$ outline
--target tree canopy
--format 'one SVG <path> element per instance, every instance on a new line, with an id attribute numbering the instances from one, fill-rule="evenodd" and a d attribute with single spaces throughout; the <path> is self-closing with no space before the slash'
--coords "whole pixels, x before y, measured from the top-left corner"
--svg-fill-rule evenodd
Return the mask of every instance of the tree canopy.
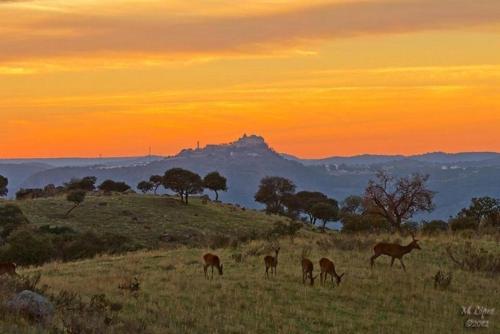
<path id="1" fill-rule="evenodd" d="M 75 178 L 70 180 L 69 182 L 65 183 L 65 187 L 67 191 L 77 190 L 81 190 L 90 192 L 95 190 L 95 184 L 97 180 L 97 178 L 93 176 L 88 176 L 81 179 Z"/>
<path id="2" fill-rule="evenodd" d="M 153 183 L 149 181 L 142 181 L 138 183 L 137 188 L 138 189 L 144 194 L 145 194 L 154 189 L 154 187 L 155 187 Z"/>
<path id="3" fill-rule="evenodd" d="M 215 195 L 215 200 L 218 201 L 219 196 L 218 192 L 221 191 L 227 191 L 227 179 L 218 172 L 214 171 L 206 175 L 203 180 L 203 186 L 208 189 L 214 191 Z"/>
<path id="4" fill-rule="evenodd" d="M 390 223 L 393 228 L 400 230 L 402 222 L 409 219 L 415 214 L 419 212 L 429 212 L 434 209 L 433 200 L 435 193 L 427 188 L 426 182 L 428 181 L 429 176 L 416 173 L 408 177 L 395 178 L 384 171 L 379 171 L 376 176 L 376 180 L 370 180 L 365 192 L 364 198 L 371 213 L 379 215 L 385 218 Z"/>
<path id="5" fill-rule="evenodd" d="M 0 197 L 5 196 L 6 196 L 8 192 L 8 187 L 7 189 L 8 183 L 8 179 L 5 177 L 1 175 L 0 176 Z"/>
<path id="6" fill-rule="evenodd" d="M 173 168 L 165 172 L 163 179 L 163 186 L 167 189 L 169 189 L 178 194 L 183 202 L 188 205 L 188 199 L 189 195 L 201 193 L 203 190 L 203 181 L 199 175 L 191 171 L 180 168 Z"/>
<path id="7" fill-rule="evenodd" d="M 81 205 L 84 201 L 86 196 L 86 192 L 83 190 L 74 190 L 69 193 L 66 197 L 67 201 L 71 202 L 75 205 L 67 211 L 66 216 L 70 216 L 69 215 L 73 210 Z"/>
<path id="8" fill-rule="evenodd" d="M 152 175 L 149 180 L 153 185 L 153 190 L 155 195 L 157 195 L 157 191 L 158 187 L 162 185 L 163 183 L 163 176 L 159 175 Z"/>
<path id="9" fill-rule="evenodd" d="M 119 182 L 111 180 L 105 180 L 104 182 L 99 185 L 98 189 L 107 193 L 112 192 L 117 192 L 122 193 L 128 191 L 131 187 L 124 182 Z"/>
<path id="10" fill-rule="evenodd" d="M 295 192 L 295 184 L 291 180 L 281 177 L 272 176 L 274 177 L 266 177 L 261 180 L 258 191 L 255 195 L 255 201 L 262 203 L 266 205 L 266 212 L 270 213 L 281 214 L 285 213 L 284 202 L 285 197 Z"/>

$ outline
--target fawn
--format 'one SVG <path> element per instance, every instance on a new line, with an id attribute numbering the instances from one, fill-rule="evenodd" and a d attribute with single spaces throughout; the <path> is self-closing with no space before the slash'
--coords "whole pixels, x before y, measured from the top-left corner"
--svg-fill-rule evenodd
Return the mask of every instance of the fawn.
<path id="1" fill-rule="evenodd" d="M 381 255 L 386 255 L 392 257 L 391 264 L 392 268 L 395 258 L 399 259 L 400 262 L 404 271 L 406 271 L 405 266 L 401 258 L 406 254 L 410 253 L 414 249 L 422 250 L 418 244 L 418 241 L 412 233 L 412 242 L 406 246 L 402 246 L 397 244 L 391 243 L 378 243 L 374 248 L 374 255 L 370 258 L 371 267 L 373 267 L 375 259 Z"/>
<path id="2" fill-rule="evenodd" d="M 321 270 L 320 279 L 321 286 L 325 283 L 327 279 L 327 275 L 331 276 L 332 285 L 333 284 L 333 280 L 335 276 L 337 285 L 340 285 L 342 278 L 345 274 L 345 273 L 340 274 L 339 276 L 336 272 L 334 263 L 330 260 L 326 258 L 322 258 L 319 262 Z"/>
<path id="3" fill-rule="evenodd" d="M 276 269 L 278 262 L 278 256 L 280 249 L 279 245 L 274 247 L 273 246 L 275 253 L 275 257 L 269 255 L 264 257 L 265 266 L 266 270 L 265 271 L 267 279 L 269 276 L 269 269 L 271 269 L 271 273 L 272 275 L 276 275 Z"/>
<path id="4" fill-rule="evenodd" d="M 306 280 L 309 276 L 310 281 L 310 285 L 313 286 L 314 284 L 314 282 L 317 277 L 317 275 L 315 276 L 313 276 L 313 264 L 309 259 L 305 258 L 303 258 L 302 261 L 302 273 L 303 283 L 304 285 Z"/>
<path id="5" fill-rule="evenodd" d="M 218 268 L 219 275 L 223 275 L 223 266 L 220 262 L 220 260 L 218 256 L 210 253 L 206 253 L 203 257 L 205 263 L 204 266 L 204 270 L 205 278 L 208 279 L 208 275 L 207 270 L 210 266 L 212 270 L 211 274 L 211 278 L 213 279 L 214 267 Z"/>

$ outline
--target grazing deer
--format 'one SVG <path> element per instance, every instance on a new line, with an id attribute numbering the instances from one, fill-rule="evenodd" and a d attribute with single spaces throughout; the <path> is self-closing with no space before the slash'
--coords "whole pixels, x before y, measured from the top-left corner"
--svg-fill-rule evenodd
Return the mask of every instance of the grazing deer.
<path id="1" fill-rule="evenodd" d="M 4 263 L 0 263 L 0 276 L 6 274 L 13 275 L 11 276 L 17 275 L 16 270 L 16 264 L 12 262 L 8 262 Z"/>
<path id="2" fill-rule="evenodd" d="M 319 262 L 321 270 L 320 279 L 321 286 L 325 283 L 327 279 L 327 275 L 331 276 L 332 285 L 333 284 L 333 280 L 335 276 L 337 285 L 340 285 L 342 278 L 345 274 L 345 273 L 340 274 L 339 276 L 336 272 L 334 263 L 330 260 L 326 258 L 322 258 Z"/>
<path id="3" fill-rule="evenodd" d="M 212 271 L 211 272 L 211 277 L 213 280 L 214 268 L 215 267 L 218 269 L 219 275 L 223 275 L 223 266 L 220 262 L 220 260 L 218 256 L 210 253 L 206 253 L 203 257 L 205 263 L 204 266 L 204 270 L 205 278 L 208 279 L 208 275 L 207 271 L 208 267 L 211 267 Z"/>
<path id="4" fill-rule="evenodd" d="M 309 276 L 310 281 L 310 285 L 313 286 L 314 284 L 314 282 L 317 277 L 317 275 L 315 276 L 313 276 L 313 264 L 309 259 L 305 258 L 303 258 L 302 261 L 302 273 L 303 283 L 304 285 L 306 280 Z"/>
<path id="5" fill-rule="evenodd" d="M 374 248 L 374 255 L 370 258 L 371 267 L 373 267 L 375 259 L 381 255 L 386 255 L 392 257 L 391 264 L 392 268 L 395 258 L 399 259 L 400 262 L 404 271 L 406 271 L 405 266 L 401 258 L 406 254 L 410 253 L 414 249 L 421 249 L 419 245 L 418 246 L 418 241 L 412 233 L 412 242 L 406 246 L 402 246 L 397 244 L 391 243 L 378 243 Z"/>
<path id="6" fill-rule="evenodd" d="M 265 271 L 267 279 L 269 276 L 269 269 L 271 269 L 271 273 L 272 275 L 276 275 L 276 269 L 278 262 L 278 256 L 280 249 L 279 244 L 278 244 L 274 246 L 273 247 L 275 252 L 275 256 L 274 257 L 269 255 L 264 258 L 265 265 L 266 271 Z"/>

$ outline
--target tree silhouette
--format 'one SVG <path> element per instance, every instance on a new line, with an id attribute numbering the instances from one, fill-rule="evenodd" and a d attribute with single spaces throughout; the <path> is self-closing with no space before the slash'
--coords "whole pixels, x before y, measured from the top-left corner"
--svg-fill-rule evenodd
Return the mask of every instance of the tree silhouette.
<path id="1" fill-rule="evenodd" d="M 8 187 L 7 189 L 8 183 L 8 179 L 5 177 L 1 175 L 0 176 L 0 197 L 5 196 L 6 196 L 8 192 Z"/>
<path id="2" fill-rule="evenodd" d="M 364 199 L 367 203 L 366 207 L 371 209 L 371 213 L 379 215 L 385 218 L 390 223 L 392 227 L 400 231 L 402 222 L 411 218 L 415 213 L 424 211 L 429 212 L 434 209 L 433 200 L 435 193 L 426 187 L 426 183 L 429 177 L 428 175 L 414 174 L 409 177 L 404 177 L 397 179 L 383 171 L 379 171 L 376 176 L 376 180 L 370 180 L 365 191 Z"/>
<path id="3" fill-rule="evenodd" d="M 149 180 L 153 185 L 154 196 L 155 195 L 157 195 L 157 191 L 158 187 L 162 185 L 163 181 L 163 177 L 160 175 L 152 175 Z"/>
<path id="4" fill-rule="evenodd" d="M 282 177 L 266 177 L 261 180 L 257 193 L 254 195 L 255 201 L 262 203 L 266 205 L 266 212 L 270 213 L 281 214 L 285 213 L 284 204 L 285 198 L 289 195 L 294 193 L 295 189 L 295 185 L 292 181 Z"/>
<path id="5" fill-rule="evenodd" d="M 98 189 L 106 193 L 114 192 L 118 192 L 122 193 L 125 192 L 130 189 L 130 186 L 123 182 L 118 182 L 111 180 L 105 180 L 104 182 L 99 185 Z"/>
<path id="6" fill-rule="evenodd" d="M 321 202 L 313 205 L 311 211 L 315 218 L 321 220 L 323 224 L 322 228 L 323 232 L 327 223 L 331 221 L 337 221 L 339 218 L 339 208 L 336 200 L 330 200 L 329 201 Z"/>
<path id="7" fill-rule="evenodd" d="M 95 189 L 95 184 L 97 180 L 97 178 L 93 176 L 88 176 L 81 179 L 79 179 L 75 178 L 70 180 L 69 182 L 65 183 L 65 187 L 67 191 L 79 190 L 90 191 L 88 192 L 96 190 Z"/>
<path id="8" fill-rule="evenodd" d="M 138 183 L 137 188 L 138 189 L 144 194 L 145 194 L 150 191 L 154 189 L 154 187 L 155 187 L 153 183 L 149 181 L 142 181 Z"/>
<path id="9" fill-rule="evenodd" d="M 173 168 L 165 172 L 163 179 L 163 185 L 166 189 L 170 189 L 179 195 L 184 203 L 188 205 L 188 199 L 189 195 L 201 193 L 203 190 L 203 183 L 201 177 L 197 174 L 188 170 L 180 168 Z"/>
<path id="10" fill-rule="evenodd" d="M 219 174 L 220 173 L 216 171 L 208 174 L 204 177 L 203 182 L 203 186 L 208 189 L 214 191 L 215 195 L 215 200 L 218 201 L 219 196 L 218 191 L 227 191 L 227 179 L 223 176 Z"/>
<path id="11" fill-rule="evenodd" d="M 67 217 L 73 210 L 81 205 L 84 201 L 86 196 L 86 192 L 82 190 L 74 190 L 67 195 L 66 199 L 74 204 L 74 206 L 68 210 L 65 216 Z"/>

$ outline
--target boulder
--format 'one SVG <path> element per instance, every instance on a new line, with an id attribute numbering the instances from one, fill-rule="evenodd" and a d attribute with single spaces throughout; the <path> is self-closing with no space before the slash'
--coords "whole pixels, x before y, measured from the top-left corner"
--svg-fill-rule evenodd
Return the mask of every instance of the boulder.
<path id="1" fill-rule="evenodd" d="M 48 299 L 41 295 L 29 290 L 24 290 L 7 302 L 7 306 L 10 311 L 19 313 L 24 315 L 32 319 L 42 323 L 49 323 L 51 320 L 54 313 L 54 308 Z"/>

